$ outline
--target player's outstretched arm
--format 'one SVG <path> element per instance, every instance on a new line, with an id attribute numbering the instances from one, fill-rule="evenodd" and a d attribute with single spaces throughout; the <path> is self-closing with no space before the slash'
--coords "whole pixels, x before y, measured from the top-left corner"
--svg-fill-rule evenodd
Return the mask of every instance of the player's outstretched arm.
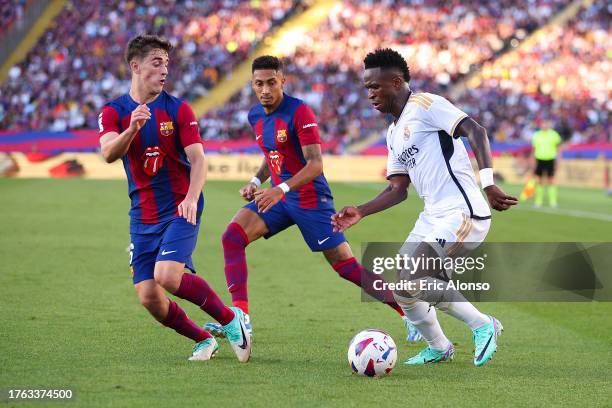
<path id="1" fill-rule="evenodd" d="M 471 118 L 467 117 L 457 127 L 453 136 L 466 135 L 471 147 L 474 152 L 480 172 L 481 179 L 481 183 L 486 194 L 491 207 L 499 211 L 503 211 L 518 203 L 517 198 L 508 195 L 502 191 L 499 187 L 494 184 L 492 165 L 492 159 L 489 142 L 485 128 L 481 126 Z"/>
<path id="2" fill-rule="evenodd" d="M 124 156 L 127 152 L 132 141 L 137 133 L 147 120 L 151 119 L 151 114 L 149 109 L 146 104 L 139 105 L 132 113 L 129 127 L 121 133 L 114 131 L 110 131 L 102 135 L 100 139 L 101 151 L 103 157 L 107 163 L 111 163 Z M 104 115 L 104 111 L 100 117 L 100 125 L 101 131 L 103 131 Z"/>
<path id="3" fill-rule="evenodd" d="M 239 190 L 240 195 L 246 200 L 250 201 L 254 199 L 254 194 L 263 182 L 264 183 L 270 177 L 270 173 L 269 168 L 267 162 L 264 158 L 256 174 L 250 182 Z"/>
<path id="4" fill-rule="evenodd" d="M 377 197 L 370 201 L 357 207 L 351 206 L 344 207 L 342 210 L 332 216 L 332 224 L 335 232 L 343 232 L 360 221 L 364 217 L 387 209 L 403 201 L 407 198 L 410 179 L 408 175 L 404 174 L 392 175 L 389 180 L 389 184 Z"/>
<path id="5" fill-rule="evenodd" d="M 298 189 L 302 186 L 312 181 L 323 172 L 323 166 L 321 148 L 319 143 L 302 146 L 302 150 L 307 164 L 299 171 L 284 183 L 288 187 L 289 191 Z M 285 193 L 279 185 L 265 190 L 254 192 L 255 198 L 259 211 L 264 213 L 268 210 L 282 198 Z"/>
<path id="6" fill-rule="evenodd" d="M 197 213 L 198 201 L 206 179 L 207 171 L 206 158 L 204 154 L 202 143 L 194 143 L 184 148 L 186 154 L 191 165 L 190 176 L 190 184 L 185 199 L 179 204 L 178 209 L 179 216 L 183 217 L 191 224 L 196 225 L 197 221 Z"/>

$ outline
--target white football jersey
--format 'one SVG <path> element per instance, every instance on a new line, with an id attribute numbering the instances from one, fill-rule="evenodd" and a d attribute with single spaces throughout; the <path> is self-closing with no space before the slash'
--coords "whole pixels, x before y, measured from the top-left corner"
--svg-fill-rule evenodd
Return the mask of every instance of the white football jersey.
<path id="1" fill-rule="evenodd" d="M 456 127 L 468 115 L 441 96 L 429 93 L 418 93 L 410 96 L 397 122 L 390 125 L 387 134 L 388 159 L 387 164 L 387 177 L 398 174 L 408 174 L 418 194 L 424 201 L 426 214 L 438 217 L 443 216 L 453 210 L 461 209 L 472 218 L 479 219 L 490 218 L 491 214 L 489 207 L 480 191 L 465 146 L 461 140 L 452 137 Z"/>

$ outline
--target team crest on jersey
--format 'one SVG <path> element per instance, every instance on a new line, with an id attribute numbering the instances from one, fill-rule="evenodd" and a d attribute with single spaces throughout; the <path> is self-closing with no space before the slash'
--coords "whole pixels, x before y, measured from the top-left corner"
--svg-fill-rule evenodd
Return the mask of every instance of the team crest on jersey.
<path id="1" fill-rule="evenodd" d="M 280 175 L 282 170 L 282 165 L 284 158 L 284 157 L 281 153 L 276 150 L 271 150 L 268 154 L 269 161 L 271 169 L 276 173 L 274 174 Z"/>
<path id="2" fill-rule="evenodd" d="M 277 140 L 279 143 L 283 143 L 286 142 L 287 138 L 287 130 L 285 129 L 279 129 L 277 132 Z"/>
<path id="3" fill-rule="evenodd" d="M 143 170 L 148 176 L 152 177 L 158 174 L 164 163 L 165 154 L 157 145 L 152 147 L 147 147 L 142 157 L 143 161 Z"/>
<path id="4" fill-rule="evenodd" d="M 410 130 L 408 126 L 405 126 L 404 131 L 404 140 L 409 140 L 411 134 Z"/>
<path id="5" fill-rule="evenodd" d="M 173 122 L 171 121 L 167 121 L 165 122 L 161 122 L 160 125 L 160 131 L 161 135 L 165 136 L 169 136 L 173 134 L 174 133 Z"/>

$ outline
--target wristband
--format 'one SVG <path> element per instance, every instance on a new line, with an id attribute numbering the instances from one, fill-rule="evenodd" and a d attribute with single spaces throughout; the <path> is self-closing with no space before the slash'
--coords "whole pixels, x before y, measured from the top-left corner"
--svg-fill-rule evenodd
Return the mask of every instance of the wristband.
<path id="1" fill-rule="evenodd" d="M 290 187 L 284 182 L 276 186 L 278 187 L 282 190 L 284 194 L 288 193 L 290 191 Z"/>
<path id="2" fill-rule="evenodd" d="M 495 184 L 494 182 L 493 169 L 491 168 L 484 168 L 479 171 L 480 179 L 480 181 L 482 189 Z"/>
<path id="3" fill-rule="evenodd" d="M 261 183 L 260 179 L 258 177 L 254 176 L 250 181 L 250 183 L 254 184 L 258 187 L 260 187 Z"/>

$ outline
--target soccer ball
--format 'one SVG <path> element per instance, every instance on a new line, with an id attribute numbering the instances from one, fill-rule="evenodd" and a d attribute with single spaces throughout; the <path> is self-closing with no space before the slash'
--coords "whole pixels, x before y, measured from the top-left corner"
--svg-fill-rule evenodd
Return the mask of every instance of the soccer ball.
<path id="1" fill-rule="evenodd" d="M 390 373 L 396 363 L 397 357 L 397 348 L 395 343 L 391 337 L 386 332 L 376 329 L 366 329 L 353 337 L 349 344 L 348 353 L 348 359 L 351 369 L 358 374 L 370 377 L 381 377 Z"/>

